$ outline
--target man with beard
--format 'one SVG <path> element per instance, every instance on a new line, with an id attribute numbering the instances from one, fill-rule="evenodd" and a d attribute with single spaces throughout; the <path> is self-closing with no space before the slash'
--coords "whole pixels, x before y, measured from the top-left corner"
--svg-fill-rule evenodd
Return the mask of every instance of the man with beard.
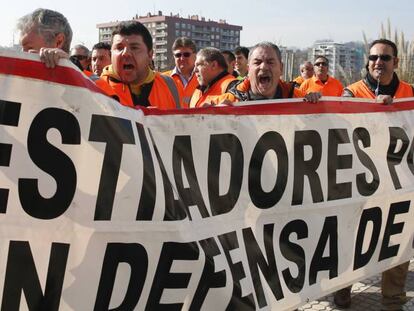
<path id="1" fill-rule="evenodd" d="M 378 103 L 385 104 L 392 104 L 393 98 L 397 98 L 414 97 L 414 92 L 413 87 L 409 84 L 403 81 L 399 80 L 397 75 L 394 71 L 398 66 L 398 51 L 395 43 L 386 39 L 374 40 L 370 45 L 367 68 L 368 72 L 365 78 L 345 88 L 343 94 L 344 97 L 352 97 L 376 99 Z M 387 311 L 401 311 L 403 306 L 407 301 L 405 289 L 405 284 L 408 272 L 409 262 L 401 264 L 382 273 L 382 310 Z M 347 308 L 351 305 L 351 285 L 336 292 L 334 296 L 334 302 L 338 307 Z"/>
<path id="2" fill-rule="evenodd" d="M 393 42 L 386 39 L 380 39 L 372 42 L 370 46 L 370 53 L 368 57 L 368 61 L 367 68 L 368 72 L 365 78 L 345 88 L 342 96 L 349 97 L 355 97 L 376 99 L 380 102 L 386 104 L 391 104 L 393 98 L 413 97 L 413 89 L 411 85 L 405 82 L 399 80 L 397 75 L 394 71 L 398 66 L 397 47 Z"/>
<path id="3" fill-rule="evenodd" d="M 150 67 L 153 55 L 153 43 L 152 38 L 147 28 L 142 24 L 137 21 L 131 21 L 127 22 L 121 22 L 115 29 L 112 34 L 111 59 L 112 64 L 104 68 L 100 78 L 96 83 L 107 95 L 114 98 L 124 105 L 131 107 L 153 107 L 161 109 L 167 109 L 180 108 L 180 97 L 176 86 L 172 78 L 153 71 Z"/>

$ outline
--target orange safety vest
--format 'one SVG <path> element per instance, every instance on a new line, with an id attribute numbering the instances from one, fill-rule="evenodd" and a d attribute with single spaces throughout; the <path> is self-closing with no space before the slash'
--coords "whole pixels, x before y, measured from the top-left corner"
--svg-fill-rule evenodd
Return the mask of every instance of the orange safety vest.
<path id="1" fill-rule="evenodd" d="M 243 101 L 254 100 L 249 98 L 248 93 L 250 89 L 250 81 L 247 77 L 245 79 L 232 86 L 227 92 L 223 94 L 218 96 L 212 100 L 212 105 L 217 105 L 221 103 L 226 101 L 235 102 Z M 306 95 L 302 91 L 295 87 L 293 82 L 287 82 L 279 80 L 278 86 L 281 91 L 281 98 L 302 98 Z"/>
<path id="2" fill-rule="evenodd" d="M 359 98 L 368 98 L 375 99 L 375 95 L 366 84 L 363 80 L 360 80 L 351 85 L 345 88 L 352 92 L 353 96 Z M 405 82 L 400 80 L 399 83 L 397 90 L 394 96 L 394 98 L 401 98 L 412 97 L 414 96 L 413 91 L 413 89 L 411 85 Z"/>
<path id="3" fill-rule="evenodd" d="M 328 80 L 324 83 L 315 76 L 307 79 L 301 84 L 300 89 L 307 94 L 311 92 L 320 92 L 324 96 L 337 96 L 337 97 L 341 96 L 343 91 L 343 87 L 342 83 L 338 80 L 328 75 Z"/>
<path id="4" fill-rule="evenodd" d="M 198 107 L 207 102 L 207 103 L 214 102 L 216 98 L 225 93 L 226 93 L 228 87 L 231 82 L 237 80 L 234 76 L 230 74 L 226 74 L 226 75 L 208 87 L 208 89 L 203 93 L 198 87 L 194 92 L 191 98 L 190 105 L 191 108 Z"/>
<path id="5" fill-rule="evenodd" d="M 192 75 L 186 86 L 184 86 L 184 85 L 179 75 L 180 74 L 173 74 L 172 70 L 168 71 L 162 73 L 169 76 L 173 79 L 177 86 L 178 90 L 180 93 L 182 100 L 182 108 L 188 108 L 190 103 L 191 98 L 194 92 L 199 85 L 197 78 L 195 74 Z"/>
<path id="6" fill-rule="evenodd" d="M 296 87 L 298 87 L 306 80 L 301 76 L 299 76 L 295 78 L 292 82 L 295 82 L 296 83 Z"/>
<path id="7" fill-rule="evenodd" d="M 174 82 L 170 77 L 162 75 L 157 72 L 154 79 L 148 99 L 150 106 L 165 110 L 168 109 L 178 109 L 181 107 L 180 102 L 181 102 L 178 90 Z M 107 95 L 116 99 L 123 105 L 131 107 L 135 107 L 139 106 L 139 102 L 134 104 L 128 85 L 116 80 L 112 79 L 108 76 L 101 76 L 99 80 L 95 81 L 96 85 L 102 89 Z"/>
<path id="8" fill-rule="evenodd" d="M 304 97 L 305 94 L 303 92 L 296 88 L 294 88 L 294 84 L 290 82 L 286 82 L 282 80 L 279 80 L 278 87 L 281 87 L 280 88 L 282 92 L 282 97 L 280 98 L 299 98 Z M 240 83 L 235 86 L 236 90 L 240 92 L 246 93 L 249 91 L 250 87 L 250 81 L 249 79 L 245 79 Z"/>

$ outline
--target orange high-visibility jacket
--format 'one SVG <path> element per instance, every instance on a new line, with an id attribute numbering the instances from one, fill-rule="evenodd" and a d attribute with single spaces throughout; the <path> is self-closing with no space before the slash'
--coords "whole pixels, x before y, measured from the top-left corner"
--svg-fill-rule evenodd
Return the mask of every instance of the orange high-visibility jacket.
<path id="1" fill-rule="evenodd" d="M 195 74 L 192 75 L 186 86 L 184 86 L 184 85 L 179 75 L 180 74 L 175 73 L 174 74 L 172 70 L 162 73 L 169 76 L 173 79 L 177 86 L 179 92 L 182 99 L 182 108 L 188 108 L 190 103 L 191 98 L 194 92 L 199 85 L 197 78 Z"/>
<path id="2" fill-rule="evenodd" d="M 221 78 L 217 81 L 216 81 L 211 85 L 209 85 L 207 89 L 203 92 L 197 88 L 194 92 L 190 102 L 190 108 L 199 107 L 206 102 L 209 103 L 214 102 L 218 97 L 226 92 L 228 87 L 231 82 L 238 80 L 234 76 L 230 74 L 226 74 Z"/>
<path id="3" fill-rule="evenodd" d="M 320 92 L 324 96 L 337 96 L 337 97 L 341 96 L 343 91 L 343 87 L 342 83 L 338 80 L 328 75 L 328 80 L 324 83 L 314 76 L 304 81 L 299 88 L 307 94 L 311 92 Z"/>
<path id="4" fill-rule="evenodd" d="M 181 101 L 178 90 L 173 80 L 169 76 L 164 76 L 157 72 L 154 79 L 150 92 L 148 96 L 148 101 L 151 107 L 155 107 L 161 109 L 177 109 L 181 107 L 180 103 Z M 128 85 L 109 77 L 108 75 L 100 76 L 100 79 L 95 82 L 107 95 L 116 99 L 123 105 L 131 107 L 139 107 L 141 103 L 134 103 L 130 90 Z"/>
<path id="5" fill-rule="evenodd" d="M 298 87 L 306 80 L 301 76 L 299 76 L 295 78 L 292 82 L 293 82 L 297 85 L 295 86 Z"/>
<path id="6" fill-rule="evenodd" d="M 229 90 L 224 94 L 216 98 L 213 102 L 214 105 L 216 105 L 226 101 L 234 102 L 243 101 L 256 100 L 251 98 L 249 94 L 250 86 L 250 82 L 248 78 L 247 78 L 231 86 Z M 294 88 L 294 83 L 290 82 L 286 82 L 279 79 L 278 86 L 279 91 L 280 89 L 280 97 L 273 99 L 292 98 L 301 98 L 305 96 L 305 95 L 302 91 L 295 87 Z"/>
<path id="7" fill-rule="evenodd" d="M 361 80 L 354 83 L 347 87 L 345 88 L 350 91 L 351 91 L 354 96 L 354 97 L 363 98 L 368 98 L 375 99 L 375 95 L 363 80 Z M 394 98 L 401 98 L 412 97 L 414 96 L 413 91 L 413 87 L 409 84 L 405 82 L 400 80 L 399 83 L 397 90 L 394 96 Z"/>

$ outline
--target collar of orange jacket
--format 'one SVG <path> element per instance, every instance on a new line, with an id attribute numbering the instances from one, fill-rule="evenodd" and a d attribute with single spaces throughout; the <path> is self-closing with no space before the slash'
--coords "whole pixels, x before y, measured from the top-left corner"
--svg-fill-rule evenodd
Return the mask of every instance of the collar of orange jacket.
<path id="1" fill-rule="evenodd" d="M 154 81 L 155 77 L 155 72 L 149 68 L 148 69 L 148 73 L 146 77 L 142 82 L 138 83 L 130 83 L 129 86 L 132 93 L 136 95 L 140 95 L 141 91 L 141 87 L 142 85 L 150 83 Z M 110 65 L 105 67 L 102 73 L 102 76 L 108 76 L 116 80 L 121 81 L 120 77 L 118 75 L 114 70 L 112 65 Z"/>

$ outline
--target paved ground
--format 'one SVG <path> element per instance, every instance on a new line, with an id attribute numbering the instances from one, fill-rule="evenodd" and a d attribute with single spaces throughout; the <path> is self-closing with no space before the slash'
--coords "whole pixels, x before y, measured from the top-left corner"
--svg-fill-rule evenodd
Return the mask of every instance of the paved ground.
<path id="1" fill-rule="evenodd" d="M 381 308 L 381 295 L 380 286 L 381 276 L 380 274 L 367 279 L 353 285 L 352 292 L 352 303 L 351 308 L 345 310 L 347 311 L 379 311 Z M 333 300 L 333 295 L 329 295 L 320 299 L 321 300 L 314 301 L 299 308 L 300 311 L 340 311 L 341 309 L 335 307 Z M 410 271 L 407 278 L 406 287 L 407 295 L 410 299 L 405 305 L 403 310 L 410 311 L 414 311 L 414 260 L 411 260 L 410 267 L 409 266 Z"/>

